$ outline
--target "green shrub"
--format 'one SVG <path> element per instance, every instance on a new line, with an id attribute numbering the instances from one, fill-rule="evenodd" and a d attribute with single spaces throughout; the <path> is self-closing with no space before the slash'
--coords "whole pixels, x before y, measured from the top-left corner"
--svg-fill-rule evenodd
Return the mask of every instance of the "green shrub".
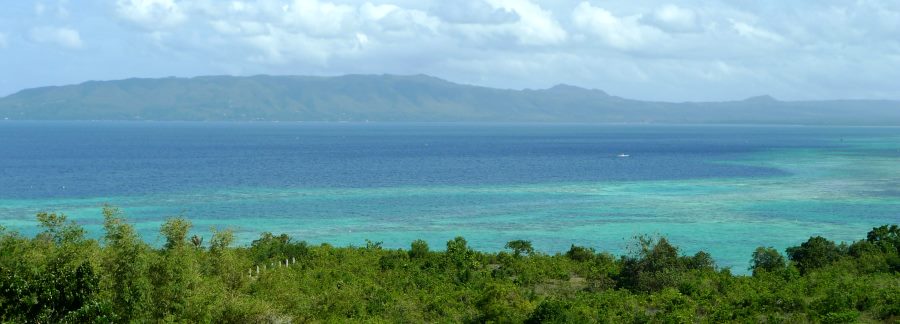
<path id="1" fill-rule="evenodd" d="M 425 258 L 429 253 L 429 247 L 427 242 L 420 239 L 412 241 L 409 253 L 410 258 L 414 259 L 418 259 Z"/>
<path id="2" fill-rule="evenodd" d="M 841 247 L 830 241 L 820 236 L 815 236 L 798 246 L 788 248 L 786 251 L 789 257 L 797 266 L 802 274 L 829 264 L 837 260 L 844 254 Z"/>
<path id="3" fill-rule="evenodd" d="M 585 247 L 577 246 L 573 244 L 570 248 L 566 253 L 567 257 L 572 260 L 582 262 L 591 260 L 595 257 L 595 252 L 593 248 L 589 248 Z"/>
<path id="4" fill-rule="evenodd" d="M 524 240 L 514 240 L 506 243 L 505 248 L 512 250 L 515 257 L 518 257 L 522 255 L 530 255 L 534 254 L 534 249 L 530 241 Z"/>
<path id="5" fill-rule="evenodd" d="M 461 236 L 447 242 L 447 251 L 430 252 L 424 240 L 413 241 L 408 251 L 384 249 L 380 243 L 368 241 L 365 247 L 310 246 L 284 235 L 265 233 L 248 247 L 231 247 L 233 233 L 214 231 L 206 249 L 189 242 L 190 222 L 182 218 L 171 218 L 159 228 L 166 242 L 156 249 L 142 242 L 119 210 L 109 207 L 104 208 L 104 235 L 100 241 L 87 238 L 82 228 L 61 214 L 43 213 L 37 216 L 42 230 L 32 238 L 0 229 L 0 322 L 74 323 L 91 322 L 362 322 L 627 323 L 810 322 L 837 323 L 879 321 L 890 322 L 900 318 L 900 272 L 896 272 L 896 226 L 875 227 L 864 239 L 845 246 L 817 237 L 789 250 L 790 264 L 773 248 L 758 248 L 750 261 L 753 276 L 734 275 L 727 269 L 717 270 L 711 256 L 702 251 L 686 257 L 665 238 L 639 237 L 633 253 L 620 257 L 573 245 L 563 256 L 535 253 L 527 240 L 510 241 L 511 252 L 483 253 L 472 250 Z M 286 266 L 284 259 L 300 259 Z"/>
<path id="6" fill-rule="evenodd" d="M 756 275 L 762 271 L 769 272 L 776 272 L 783 271 L 786 267 L 786 260 L 777 250 L 771 247 L 759 247 L 753 252 L 751 261 L 750 270 L 752 270 L 754 275 Z"/>

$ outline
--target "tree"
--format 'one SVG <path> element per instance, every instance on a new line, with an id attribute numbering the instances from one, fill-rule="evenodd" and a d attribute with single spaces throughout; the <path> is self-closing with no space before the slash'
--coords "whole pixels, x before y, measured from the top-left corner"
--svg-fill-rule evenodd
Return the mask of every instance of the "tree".
<path id="1" fill-rule="evenodd" d="M 263 264 L 273 259 L 280 261 L 293 257 L 298 258 L 307 254 L 309 249 L 306 242 L 292 242 L 292 239 L 286 234 L 282 234 L 276 236 L 269 232 L 263 232 L 259 239 L 252 241 L 250 251 L 253 256 L 253 261 L 257 264 Z"/>
<path id="2" fill-rule="evenodd" d="M 415 259 L 419 258 L 423 258 L 427 256 L 429 252 L 429 247 L 427 242 L 423 240 L 419 239 L 412 242 L 409 253 L 409 257 Z"/>
<path id="3" fill-rule="evenodd" d="M 566 256 L 572 260 L 581 262 L 590 260 L 595 257 L 595 252 L 593 248 L 582 247 L 572 244 L 570 248 L 571 249 L 566 252 Z"/>
<path id="4" fill-rule="evenodd" d="M 680 259 L 677 247 L 673 246 L 665 237 L 656 239 L 646 236 L 638 236 L 637 241 L 637 250 L 630 255 L 622 258 L 622 270 L 619 277 L 619 285 L 629 289 L 647 292 L 654 292 L 675 285 L 678 274 L 686 269 L 691 260 L 690 258 Z"/>
<path id="5" fill-rule="evenodd" d="M 468 282 L 472 275 L 472 271 L 480 267 L 480 263 L 476 258 L 476 253 L 467 247 L 467 242 L 463 237 L 459 236 L 447 242 L 447 249 L 445 255 L 446 259 L 457 271 L 457 279 L 461 282 Z"/>
<path id="6" fill-rule="evenodd" d="M 867 241 L 871 243 L 879 246 L 886 250 L 894 249 L 895 251 L 900 252 L 900 226 L 896 225 L 885 225 L 878 227 L 867 233 Z"/>
<path id="7" fill-rule="evenodd" d="M 234 289 L 242 285 L 246 274 L 243 272 L 251 265 L 240 262 L 233 250 L 229 248 L 235 238 L 232 230 L 217 231 L 213 228 L 213 233 L 209 248 L 210 260 L 209 268 L 211 273 L 220 277 L 226 284 L 230 288 Z"/>
<path id="8" fill-rule="evenodd" d="M 111 306 L 116 321 L 129 322 L 143 317 L 149 306 L 151 286 L 146 274 L 149 268 L 148 256 L 147 252 L 148 248 L 138 237 L 132 226 L 126 223 L 123 215 L 119 209 L 104 205 L 103 209 L 105 234 L 104 239 L 105 246 L 102 264 L 103 273 L 101 284 Z"/>
<path id="9" fill-rule="evenodd" d="M 187 243 L 187 235 L 192 225 L 191 222 L 181 217 L 174 217 L 166 220 L 162 225 L 160 231 L 166 240 L 165 249 L 169 250 L 183 246 Z"/>
<path id="10" fill-rule="evenodd" d="M 212 238 L 210 242 L 210 246 L 209 248 L 210 252 L 214 254 L 218 254 L 222 253 L 227 250 L 229 246 L 233 243 L 234 239 L 234 233 L 232 230 L 228 230 L 218 231 L 214 229 Z"/>
<path id="11" fill-rule="evenodd" d="M 187 305 L 187 300 L 199 280 L 197 257 L 195 253 L 199 251 L 187 243 L 187 237 L 192 225 L 190 221 L 180 217 L 170 218 L 160 226 L 160 232 L 166 239 L 166 244 L 158 257 L 154 259 L 151 265 L 150 279 L 154 289 L 152 294 L 155 306 L 152 310 L 156 318 L 163 318 L 167 316 L 174 316 L 178 318 L 185 312 Z"/>
<path id="12" fill-rule="evenodd" d="M 754 275 L 757 275 L 760 271 L 773 272 L 783 270 L 786 266 L 786 260 L 777 250 L 771 247 L 758 247 L 752 254 L 751 264 L 749 269 L 752 270 Z"/>
<path id="13" fill-rule="evenodd" d="M 506 243 L 505 248 L 513 250 L 513 254 L 515 257 L 519 257 L 524 254 L 525 255 L 531 255 L 535 252 L 532 246 L 531 241 L 523 240 L 514 240 Z"/>
<path id="14" fill-rule="evenodd" d="M 833 242 L 826 239 L 820 236 L 815 236 L 798 246 L 788 248 L 786 251 L 791 261 L 795 262 L 801 273 L 806 273 L 811 270 L 825 266 L 839 259 L 843 254 L 842 249 Z"/>
<path id="15" fill-rule="evenodd" d="M 67 217 L 63 214 L 41 212 L 36 215 L 36 217 L 44 231 L 39 235 L 53 241 L 57 245 L 61 245 L 67 243 L 77 243 L 83 241 L 85 232 L 80 226 L 73 222 L 67 222 Z"/>
<path id="16" fill-rule="evenodd" d="M 96 250 L 97 245 L 84 238 L 84 230 L 74 222 L 67 221 L 65 215 L 41 212 L 36 217 L 43 230 L 31 241 L 4 234 L 0 243 L 0 303 L 0 322 L 79 322 L 84 318 L 100 320 L 104 319 L 98 284 L 99 278 L 90 260 Z M 15 249 L 22 253 L 9 253 L 10 243 L 18 245 Z"/>
<path id="17" fill-rule="evenodd" d="M 554 299 L 549 299 L 541 302 L 535 309 L 530 316 L 525 322 L 527 324 L 554 323 L 567 323 L 586 322 L 586 319 L 569 318 L 569 309 L 571 308 L 571 304 L 565 301 Z"/>
<path id="18" fill-rule="evenodd" d="M 487 323 L 520 323 L 525 321 L 527 316 L 532 312 L 533 306 L 527 299 L 523 297 L 516 286 L 509 284 L 495 283 L 489 285 L 484 291 L 481 298 L 475 303 L 482 315 L 478 322 Z"/>
<path id="19" fill-rule="evenodd" d="M 711 270 L 715 269 L 715 263 L 711 255 L 704 251 L 698 251 L 694 256 L 688 257 L 682 257 L 682 263 L 686 269 L 697 270 Z"/>

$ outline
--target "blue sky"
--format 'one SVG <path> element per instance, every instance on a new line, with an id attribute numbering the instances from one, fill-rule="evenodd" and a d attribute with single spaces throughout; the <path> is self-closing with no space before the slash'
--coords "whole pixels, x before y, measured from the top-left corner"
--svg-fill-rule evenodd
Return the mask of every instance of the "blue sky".
<path id="1" fill-rule="evenodd" d="M 25 88 L 134 77 L 277 74 L 334 75 L 353 73 L 429 74 L 457 82 L 505 88 L 543 88 L 562 83 L 601 89 L 615 95 L 641 99 L 676 101 L 728 100 L 764 94 L 787 100 L 848 98 L 900 99 L 900 0 L 816 1 L 645 1 L 431 0 L 355 1 L 299 0 L 118 0 L 45 1 L 7 0 L 0 10 L 0 96 Z"/>

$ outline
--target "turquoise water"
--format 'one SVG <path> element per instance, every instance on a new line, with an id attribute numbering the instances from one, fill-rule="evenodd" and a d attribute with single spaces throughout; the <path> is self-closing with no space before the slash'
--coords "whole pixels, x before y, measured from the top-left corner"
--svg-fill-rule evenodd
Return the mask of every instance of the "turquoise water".
<path id="1" fill-rule="evenodd" d="M 745 273 L 751 251 L 762 244 L 782 249 L 816 234 L 844 242 L 861 238 L 875 225 L 900 222 L 900 128 L 711 127 L 707 126 L 656 127 L 642 126 L 576 126 L 557 125 L 549 129 L 533 126 L 454 125 L 435 130 L 428 126 L 379 126 L 386 129 L 335 131 L 332 126 L 316 126 L 345 136 L 344 141 L 324 148 L 332 149 L 365 141 L 397 127 L 404 129 L 386 140 L 363 143 L 371 151 L 348 157 L 344 151 L 311 155 L 328 160 L 322 166 L 308 166 L 327 178 L 309 183 L 231 183 L 208 179 L 201 188 L 152 183 L 166 179 L 166 174 L 147 173 L 144 164 L 108 166 L 124 176 L 91 184 L 99 188 L 106 184 L 140 186 L 143 178 L 156 189 L 134 189 L 126 195 L 107 194 L 104 189 L 78 189 L 77 194 L 45 192 L 12 177 L 3 178 L 6 196 L 0 196 L 0 224 L 29 234 L 35 230 L 34 213 L 43 210 L 63 212 L 98 236 L 103 203 L 120 206 L 150 243 L 161 243 L 156 231 L 166 216 L 183 215 L 191 219 L 198 233 L 208 235 L 212 227 L 235 229 L 240 243 L 246 244 L 264 231 L 289 234 L 298 239 L 342 245 L 365 245 L 365 240 L 382 241 L 387 248 L 407 247 L 413 239 L 425 239 L 434 247 L 442 247 L 447 240 L 462 234 L 478 250 L 500 250 L 509 239 L 531 239 L 537 249 L 547 252 L 566 251 L 571 243 L 624 254 L 636 234 L 666 235 L 687 254 L 702 249 L 711 253 L 720 265 Z M 375 170 L 382 173 L 372 185 L 338 182 L 328 185 L 328 173 L 349 172 L 371 177 L 345 165 L 357 163 L 392 164 L 390 159 L 411 159 L 432 164 L 417 172 Z M 4 173 L 31 172 L 22 161 L 42 154 L 8 154 L 0 160 Z M 429 144 L 456 147 L 450 151 L 407 153 L 405 146 L 419 148 L 423 136 Z M 76 167 L 64 176 L 87 179 L 93 174 Z M 58 184 L 35 175 L 36 187 L 51 188 Z M 614 152 L 628 151 L 632 157 L 616 158 Z M 417 163 L 396 162 L 409 169 Z M 629 173 L 634 164 L 646 169 Z M 190 146 L 176 149 L 191 155 Z M 447 172 L 446 178 L 425 176 Z M 0 142 L 21 149 L 21 143 Z M 327 169 L 332 164 L 342 164 L 340 169 Z M 611 174 L 578 176 L 587 172 Z M 565 170 L 540 171 L 554 166 Z M 197 134 L 213 138 L 208 130 Z M 628 174 L 652 175 L 632 178 Z"/>

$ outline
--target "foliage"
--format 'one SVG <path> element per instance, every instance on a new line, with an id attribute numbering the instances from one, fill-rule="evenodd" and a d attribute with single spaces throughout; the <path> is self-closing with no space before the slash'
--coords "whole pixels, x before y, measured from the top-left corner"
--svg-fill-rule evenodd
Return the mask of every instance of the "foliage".
<path id="1" fill-rule="evenodd" d="M 567 257 L 575 261 L 586 261 L 590 260 L 594 258 L 595 252 L 593 248 L 582 247 L 573 244 L 570 249 L 566 254 Z"/>
<path id="2" fill-rule="evenodd" d="M 636 237 L 637 245 L 637 251 L 631 255 L 622 257 L 622 269 L 618 279 L 619 284 L 624 288 L 636 291 L 647 292 L 656 292 L 668 287 L 673 287 L 679 284 L 684 274 L 691 270 L 713 272 L 714 265 L 709 254 L 701 251 L 693 256 L 680 256 L 678 249 L 663 237 L 656 239 L 646 236 Z"/>
<path id="3" fill-rule="evenodd" d="M 523 240 L 513 240 L 506 243 L 505 248 L 513 250 L 513 255 L 517 257 L 524 255 L 531 255 L 534 253 L 534 249 L 532 246 L 531 241 Z"/>
<path id="4" fill-rule="evenodd" d="M 758 247 L 752 254 L 751 264 L 750 268 L 756 276 L 760 271 L 775 272 L 785 269 L 787 264 L 785 258 L 775 249 L 771 247 Z"/>
<path id="5" fill-rule="evenodd" d="M 819 236 L 815 236 L 798 246 L 788 248 L 786 251 L 791 261 L 795 262 L 799 270 L 804 273 L 814 269 L 823 267 L 839 259 L 844 254 L 842 247 L 823 237 Z"/>
<path id="6" fill-rule="evenodd" d="M 105 295 L 104 299 L 109 301 L 116 321 L 130 321 L 145 317 L 151 308 L 151 285 L 149 276 L 151 254 L 148 246 L 139 239 L 133 227 L 125 222 L 124 216 L 118 209 L 107 206 L 103 208 L 105 234 L 104 239 L 105 247 L 102 256 L 101 270 L 103 274 L 101 278 L 102 291 Z"/>
<path id="7" fill-rule="evenodd" d="M 248 246 L 231 247 L 235 237 L 231 231 L 214 231 L 207 248 L 202 248 L 202 239 L 191 239 L 191 223 L 183 218 L 170 218 L 159 229 L 166 242 L 156 249 L 142 242 L 119 210 L 109 207 L 104 208 L 104 234 L 101 241 L 86 238 L 82 228 L 61 214 L 41 213 L 37 218 L 43 230 L 31 239 L 10 231 L 0 229 L 0 322 L 462 322 L 508 323 L 779 322 L 813 322 L 830 323 L 894 321 L 900 317 L 900 275 L 894 265 L 899 245 L 897 226 L 875 227 L 864 239 L 843 246 L 817 236 L 787 250 L 788 260 L 774 248 L 761 247 L 752 252 L 750 264 L 754 276 L 734 276 L 726 269 L 717 269 L 710 255 L 703 251 L 687 256 L 665 238 L 638 237 L 632 253 L 618 258 L 587 247 L 572 246 L 566 253 L 552 255 L 534 251 L 529 241 L 517 240 L 506 245 L 512 252 L 486 253 L 472 250 L 461 236 L 448 241 L 446 251 L 430 251 L 424 240 L 413 241 L 408 251 L 382 248 L 380 242 L 369 242 L 363 247 L 335 247 L 325 244 L 314 246 L 283 235 L 263 234 Z"/>
<path id="8" fill-rule="evenodd" d="M 429 251 L 429 247 L 426 241 L 419 239 L 411 242 L 411 247 L 408 254 L 410 258 L 417 258 L 419 259 L 424 258 L 428 255 Z"/>
<path id="9" fill-rule="evenodd" d="M 893 247 L 896 249 L 900 249 L 900 226 L 896 225 L 884 225 L 873 229 L 867 235 L 866 241 L 886 248 Z"/>
<path id="10" fill-rule="evenodd" d="M 306 242 L 293 242 L 289 235 L 283 234 L 276 236 L 268 232 L 264 232 L 259 239 L 253 241 L 250 248 L 250 252 L 254 263 L 260 264 L 264 264 L 270 261 L 276 260 L 280 261 L 290 256 L 300 256 L 308 254 L 308 248 Z"/>

